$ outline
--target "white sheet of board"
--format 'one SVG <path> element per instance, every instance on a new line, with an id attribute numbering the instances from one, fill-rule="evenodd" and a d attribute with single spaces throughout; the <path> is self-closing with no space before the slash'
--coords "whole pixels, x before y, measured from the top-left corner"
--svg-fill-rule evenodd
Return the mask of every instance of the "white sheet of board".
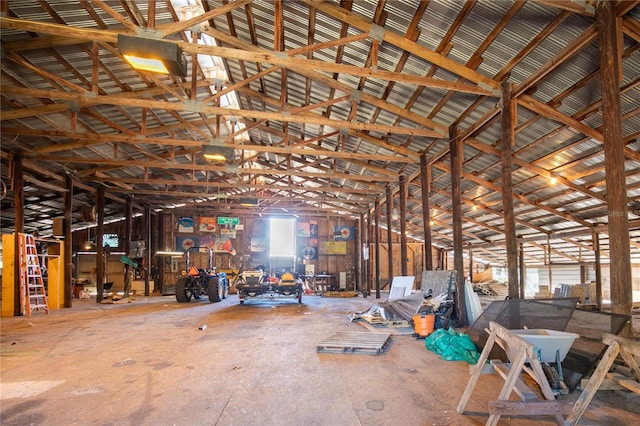
<path id="1" fill-rule="evenodd" d="M 393 300 L 397 299 L 411 295 L 415 279 L 415 276 L 397 276 L 393 278 L 388 300 Z"/>

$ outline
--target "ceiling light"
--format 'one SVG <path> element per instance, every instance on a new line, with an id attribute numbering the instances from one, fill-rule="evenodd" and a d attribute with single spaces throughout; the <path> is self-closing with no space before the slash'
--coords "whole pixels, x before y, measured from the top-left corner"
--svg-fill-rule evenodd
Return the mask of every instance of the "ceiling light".
<path id="1" fill-rule="evenodd" d="M 233 162 L 235 153 L 233 148 L 221 145 L 212 144 L 202 145 L 202 151 L 204 158 L 210 161 L 217 162 Z"/>
<path id="2" fill-rule="evenodd" d="M 259 205 L 259 200 L 255 198 L 240 198 L 240 200 L 239 201 L 241 206 L 254 207 L 258 207 Z"/>
<path id="3" fill-rule="evenodd" d="M 178 251 L 172 251 L 166 250 L 168 251 L 157 251 L 156 254 L 157 255 L 179 256 L 181 256 L 185 253 Z"/>
<path id="4" fill-rule="evenodd" d="M 125 58 L 130 65 L 136 70 L 167 74 L 172 74 L 183 77 L 187 75 L 187 64 L 180 48 L 176 43 L 154 38 L 118 34 L 118 50 Z"/>

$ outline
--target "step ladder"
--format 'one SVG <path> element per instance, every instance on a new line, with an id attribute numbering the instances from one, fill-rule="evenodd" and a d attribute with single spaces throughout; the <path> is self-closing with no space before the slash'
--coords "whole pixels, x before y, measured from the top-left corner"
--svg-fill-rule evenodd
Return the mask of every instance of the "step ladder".
<path id="1" fill-rule="evenodd" d="M 18 256 L 20 276 L 20 298 L 21 314 L 31 316 L 31 312 L 43 310 L 48 314 L 49 310 L 46 292 L 42 276 L 39 256 L 38 255 L 34 236 L 29 234 L 18 233 Z"/>

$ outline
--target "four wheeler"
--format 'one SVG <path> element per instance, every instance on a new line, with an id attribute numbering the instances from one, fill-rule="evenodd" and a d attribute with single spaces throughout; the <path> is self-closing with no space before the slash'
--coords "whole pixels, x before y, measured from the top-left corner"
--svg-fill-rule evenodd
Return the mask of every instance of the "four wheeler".
<path id="1" fill-rule="evenodd" d="M 293 273 L 289 271 L 283 271 L 275 277 L 268 277 L 262 269 L 250 271 L 241 271 L 234 282 L 239 296 L 240 303 L 243 304 L 248 298 L 261 297 L 295 297 L 299 303 L 302 303 L 302 281 L 294 277 Z"/>
<path id="2" fill-rule="evenodd" d="M 176 280 L 176 300 L 180 303 L 186 303 L 193 299 L 198 300 L 203 296 L 208 296 L 210 302 L 219 302 L 227 297 L 229 293 L 229 283 L 226 273 L 222 272 L 218 273 L 215 267 L 213 267 L 213 249 L 206 247 L 192 247 L 185 251 L 186 261 L 186 268 L 182 275 Z M 191 262 L 191 256 L 192 252 L 198 253 L 202 250 L 208 251 L 208 256 L 209 264 L 208 269 L 201 269 L 194 266 Z"/>

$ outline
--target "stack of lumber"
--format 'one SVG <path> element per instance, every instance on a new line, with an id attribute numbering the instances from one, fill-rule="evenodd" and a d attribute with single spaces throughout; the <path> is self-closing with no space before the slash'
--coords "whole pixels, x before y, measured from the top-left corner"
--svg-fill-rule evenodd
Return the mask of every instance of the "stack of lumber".
<path id="1" fill-rule="evenodd" d="M 552 297 L 552 294 L 549 285 L 539 285 L 538 288 L 538 292 L 534 294 L 536 295 L 534 297 L 537 299 L 547 299 Z"/>
<path id="2" fill-rule="evenodd" d="M 322 297 L 354 297 L 358 295 L 358 292 L 354 291 L 327 291 L 322 293 Z"/>
<path id="3" fill-rule="evenodd" d="M 596 304 L 596 283 L 583 283 L 581 284 L 560 284 L 554 291 L 554 297 L 567 297 L 578 298 L 580 304 Z"/>
<path id="4" fill-rule="evenodd" d="M 482 271 L 473 273 L 473 283 L 481 283 L 491 281 L 493 278 L 493 272 L 490 267 L 489 269 Z"/>
<path id="5" fill-rule="evenodd" d="M 488 282 L 479 283 L 474 285 L 474 291 L 483 295 L 490 296 L 500 299 L 508 297 L 508 287 L 506 284 L 495 281 L 490 281 Z"/>

